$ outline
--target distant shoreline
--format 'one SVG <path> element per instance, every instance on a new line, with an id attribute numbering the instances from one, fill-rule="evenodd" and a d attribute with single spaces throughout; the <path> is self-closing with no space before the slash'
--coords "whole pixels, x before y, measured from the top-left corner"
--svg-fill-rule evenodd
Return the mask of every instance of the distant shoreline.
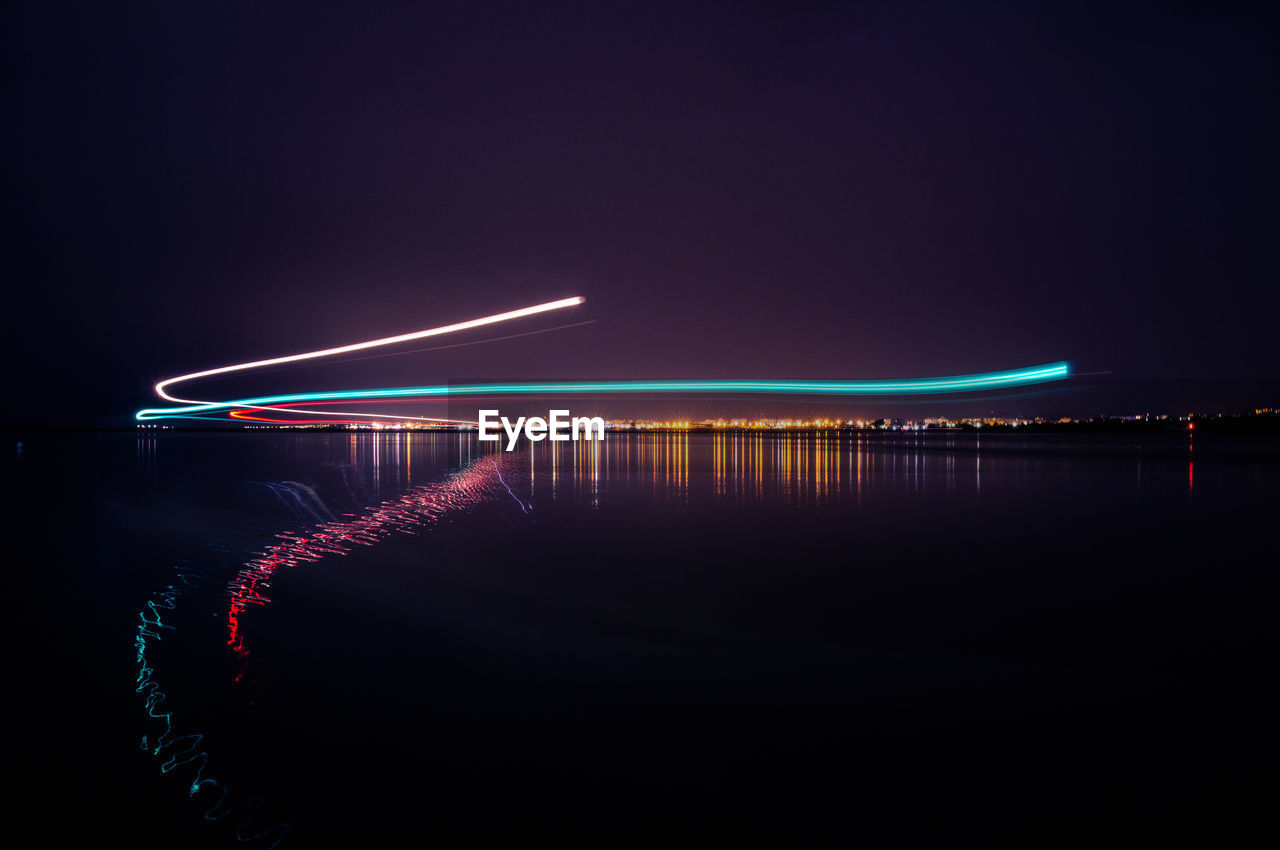
<path id="1" fill-rule="evenodd" d="M 684 425 L 650 424 L 638 419 L 628 423 L 611 422 L 607 427 L 609 433 L 690 433 L 791 434 L 834 433 L 872 436 L 876 435 L 982 433 L 1129 434 L 1184 433 L 1190 434 L 1255 433 L 1280 433 L 1280 412 L 1269 409 L 1245 414 L 1222 414 L 1185 416 L 1117 417 L 1100 416 L 1091 419 L 1066 421 L 984 420 L 980 426 L 976 419 L 944 425 L 893 420 L 877 420 L 877 424 L 732 424 L 717 425 L 706 421 Z M 150 434 L 162 432 L 185 433 L 385 433 L 475 433 L 476 427 L 451 425 L 406 428 L 384 427 L 351 427 L 347 425 L 224 425 L 148 425 L 105 427 L 81 426 L 51 427 L 3 427 L 7 433 L 127 433 Z"/>

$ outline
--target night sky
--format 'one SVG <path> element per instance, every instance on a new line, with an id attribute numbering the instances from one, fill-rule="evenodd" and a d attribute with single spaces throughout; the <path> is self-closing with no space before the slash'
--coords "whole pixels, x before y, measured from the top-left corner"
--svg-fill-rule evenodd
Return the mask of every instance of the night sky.
<path id="1" fill-rule="evenodd" d="M 505 334 L 591 320 L 591 324 L 499 343 L 394 357 L 227 382 L 228 392 L 419 384 L 461 378 L 917 377 L 1003 369 L 1062 360 L 1113 379 L 1201 387 L 1174 402 L 1263 405 L 1280 372 L 1275 343 L 1280 125 L 1280 10 L 1269 4 L 1121 7 L 1116 4 L 476 4 L 370 10 L 333 4 L 26 4 L 6 21 L 6 197 L 10 210 L 6 320 L 12 424 L 126 424 L 136 408 L 155 405 L 151 383 L 182 372 L 399 333 L 577 294 L 586 307 L 505 330 Z"/>

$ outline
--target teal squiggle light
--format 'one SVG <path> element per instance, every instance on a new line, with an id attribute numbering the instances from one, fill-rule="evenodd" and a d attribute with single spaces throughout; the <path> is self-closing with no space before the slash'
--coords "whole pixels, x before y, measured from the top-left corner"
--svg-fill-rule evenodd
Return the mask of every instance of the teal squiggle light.
<path id="1" fill-rule="evenodd" d="M 143 734 L 139 747 L 162 761 L 160 771 L 166 775 L 189 764 L 195 772 L 185 788 L 190 798 L 205 790 L 215 792 L 216 798 L 203 816 L 206 821 L 221 821 L 233 816 L 235 838 L 243 842 L 262 840 L 269 850 L 276 847 L 288 832 L 291 824 L 284 822 L 251 831 L 251 824 L 264 801 L 260 796 L 249 797 L 229 806 L 230 790 L 225 784 L 207 774 L 209 755 L 201 746 L 205 737 L 200 733 L 180 734 L 174 712 L 166 708 L 167 695 L 157 679 L 150 652 L 156 642 L 163 640 L 165 632 L 177 628 L 165 618 L 175 610 L 183 591 L 197 587 L 212 573 L 224 568 L 232 550 L 215 543 L 210 563 L 184 561 L 177 569 L 177 582 L 156 591 L 141 610 L 134 642 L 137 668 L 136 691 L 143 696 L 146 715 L 159 725 L 159 732 Z"/>
<path id="2" fill-rule="evenodd" d="M 187 418 L 197 414 L 243 407 L 258 407 L 282 403 L 360 399 L 437 396 L 559 394 L 585 394 L 628 392 L 659 393 L 742 393 L 864 396 L 957 393 L 1010 388 L 1062 380 L 1071 376 L 1070 362 L 1062 361 L 1023 369 L 937 378 L 877 380 L 659 380 L 552 382 L 523 382 L 370 389 L 279 395 L 176 407 L 139 410 L 134 417 L 140 421 L 168 418 Z"/>

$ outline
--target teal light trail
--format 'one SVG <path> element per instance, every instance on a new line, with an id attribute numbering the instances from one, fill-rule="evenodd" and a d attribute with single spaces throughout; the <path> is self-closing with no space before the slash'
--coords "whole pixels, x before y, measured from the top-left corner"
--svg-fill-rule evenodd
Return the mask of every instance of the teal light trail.
<path id="1" fill-rule="evenodd" d="M 863 396 L 956 393 L 1009 388 L 1061 380 L 1070 377 L 1071 367 L 1067 361 L 1008 371 L 935 378 L 890 380 L 652 380 L 559 382 L 525 382 L 370 389 L 279 395 L 176 407 L 139 410 L 134 418 L 141 421 L 168 418 L 185 418 L 195 414 L 245 407 L 250 408 L 295 402 L 434 396 L 561 394 L 632 393 L 742 393 Z"/>

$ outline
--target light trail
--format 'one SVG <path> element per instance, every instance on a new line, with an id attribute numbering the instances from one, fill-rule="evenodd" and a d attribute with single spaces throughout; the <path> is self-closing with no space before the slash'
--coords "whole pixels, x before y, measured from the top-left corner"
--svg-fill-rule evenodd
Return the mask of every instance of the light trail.
<path id="1" fill-rule="evenodd" d="M 154 388 L 157 395 L 166 400 L 181 404 L 200 404 L 204 402 L 174 397 L 166 392 L 164 388 L 180 383 L 221 374 L 329 356 L 471 329 L 585 303 L 585 298 L 576 296 L 503 313 L 444 326 L 365 342 L 354 343 L 327 349 L 216 368 L 167 379 L 156 384 Z"/>
<path id="2" fill-rule="evenodd" d="M 473 420 L 310 409 L 305 413 L 342 419 L 297 421 L 249 416 L 248 411 L 299 414 L 295 407 L 327 402 L 349 403 L 353 400 L 378 403 L 401 401 L 447 398 L 451 396 L 492 395 L 640 393 L 742 393 L 861 396 L 954 393 L 1016 387 L 1070 378 L 1071 366 L 1065 361 L 1016 370 L 935 378 L 891 380 L 644 380 L 616 381 L 528 382 L 389 388 L 289 394 L 220 401 L 195 400 L 172 395 L 167 388 L 198 379 L 254 369 L 328 357 L 468 330 L 579 305 L 586 301 L 580 295 L 502 313 L 405 334 L 302 353 L 219 367 L 166 379 L 153 387 L 159 397 L 182 406 L 139 410 L 134 417 L 139 421 L 169 418 L 208 418 L 199 414 L 227 411 L 231 419 L 290 424 L 319 424 L 329 421 L 350 421 L 354 418 L 465 424 L 475 424 Z"/>
<path id="3" fill-rule="evenodd" d="M 402 417 L 369 413 L 334 411 L 313 411 L 308 409 L 314 405 L 356 405 L 403 404 L 407 402 L 441 403 L 441 397 L 431 398 L 410 398 L 331 400 L 326 401 L 282 403 L 271 407 L 255 407 L 251 410 L 266 411 L 281 411 L 293 413 L 321 413 L 334 416 L 354 416 L 399 419 L 411 419 L 417 421 L 444 422 L 462 422 L 472 424 L 470 420 L 453 420 L 429 417 Z M 337 418 L 326 420 L 315 420 L 281 419 L 253 416 L 246 410 L 231 410 L 228 415 L 233 419 L 247 421 L 281 424 L 359 424 L 366 420 Z M 207 418 L 193 416 L 189 418 Z M 308 408 L 301 411 L 297 408 Z"/>
<path id="4" fill-rule="evenodd" d="M 472 329 L 578 305 L 585 303 L 585 297 L 572 297 L 439 327 L 379 339 L 297 354 L 220 367 L 166 379 L 156 384 L 154 390 L 159 397 L 178 404 L 201 405 L 211 402 L 177 397 L 167 393 L 166 388 L 181 383 L 222 374 L 319 358 L 390 345 Z M 348 416 L 416 421 L 445 422 L 468 422 L 463 420 L 312 410 L 311 414 L 333 416 Z M 262 410 L 277 410 L 273 408 L 249 404 L 235 404 L 230 406 Z M 136 418 L 143 419 L 141 410 Z"/>
<path id="5" fill-rule="evenodd" d="M 438 397 L 477 395 L 577 394 L 584 395 L 624 392 L 638 393 L 742 393 L 861 396 L 954 393 L 1015 387 L 1062 380 L 1071 376 L 1070 364 L 1064 361 L 1016 370 L 934 378 L 891 380 L 653 380 L 560 382 L 529 382 L 389 388 L 278 395 L 178 407 L 140 410 L 135 416 L 140 421 L 239 408 L 269 409 L 263 405 L 355 399 L 391 399 L 415 396 Z"/>

